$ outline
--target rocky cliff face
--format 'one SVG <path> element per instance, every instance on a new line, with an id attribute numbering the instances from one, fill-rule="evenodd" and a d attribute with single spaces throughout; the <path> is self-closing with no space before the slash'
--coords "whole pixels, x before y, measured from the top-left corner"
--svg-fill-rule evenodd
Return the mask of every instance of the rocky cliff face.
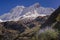
<path id="1" fill-rule="evenodd" d="M 32 34 L 34 34 L 39 29 L 40 26 L 43 23 L 42 21 L 45 21 L 46 19 L 45 16 L 44 17 L 41 17 L 39 16 L 37 18 L 31 21 L 23 21 L 23 20 L 19 20 L 19 21 L 6 21 L 6 22 L 0 22 L 0 36 L 1 38 L 0 38 L 1 40 L 15 40 L 18 37 L 19 40 L 19 37 L 26 36 L 27 37 L 27 36 L 32 36 Z M 18 37 L 18 36 L 20 36 Z M 36 29 L 36 30 L 35 29 Z"/>
<path id="2" fill-rule="evenodd" d="M 50 32 L 48 33 L 49 35 L 46 34 L 47 35 L 47 38 L 46 39 L 48 38 L 48 39 L 51 38 L 50 36 L 51 34 L 49 34 L 49 33 L 51 33 L 51 31 L 54 32 L 52 34 L 54 37 L 52 37 L 52 39 L 57 39 L 60 40 L 60 38 L 59 38 L 60 36 L 59 36 L 60 35 L 60 29 L 59 29 L 60 27 L 59 26 L 60 26 L 60 14 L 59 15 L 60 11 L 59 11 L 60 9 L 59 10 L 53 13 L 53 15 L 55 14 L 58 13 L 58 15 L 53 16 L 53 20 L 54 22 L 53 23 L 51 19 L 49 20 L 49 18 L 52 18 L 51 16 L 39 16 L 33 20 L 29 21 L 29 20 L 26 21 L 24 18 L 23 20 L 18 20 L 18 21 L 6 21 L 6 22 L 0 22 L 0 40 L 31 40 L 32 39 L 33 40 L 33 38 L 36 40 L 37 37 L 38 37 L 38 40 L 40 40 L 41 37 L 42 35 L 40 36 L 39 34 L 43 31 L 43 33 L 45 34 L 44 32 L 46 31 L 46 29 L 44 30 L 44 29 L 42 31 L 40 31 L 40 33 L 39 32 L 36 32 L 41 29 L 42 24 L 45 24 L 46 23 L 46 20 L 49 20 L 50 21 L 51 20 L 52 24 L 51 25 L 52 30 L 50 30 L 50 28 L 49 29 L 47 28 L 47 30 L 50 30 L 50 31 L 47 31 Z M 58 34 L 54 34 L 57 33 L 56 31 L 58 30 L 59 32 Z M 58 36 L 58 38 L 53 38 Z M 56 20 L 55 22 L 54 20 Z M 48 38 L 48 36 L 50 37 Z M 53 29 L 55 29 L 53 30 Z M 33 36 L 35 36 L 33 37 Z M 25 20 L 25 21 L 24 20 Z M 57 26 L 58 26 L 58 27 Z M 44 27 L 43 27 L 44 28 Z M 39 35 L 39 36 L 38 35 Z M 56 35 L 56 36 L 55 36 Z M 35 37 L 35 38 L 34 37 Z M 43 38 L 43 37 L 42 38 Z"/>

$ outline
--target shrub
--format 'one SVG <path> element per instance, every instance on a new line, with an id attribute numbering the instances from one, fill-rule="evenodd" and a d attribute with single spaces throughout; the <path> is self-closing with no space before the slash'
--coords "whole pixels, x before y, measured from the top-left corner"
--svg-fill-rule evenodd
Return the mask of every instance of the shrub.
<path id="1" fill-rule="evenodd" d="M 58 31 L 47 29 L 49 30 L 43 31 L 45 32 L 40 33 L 39 38 L 39 40 L 57 40 L 58 38 Z"/>

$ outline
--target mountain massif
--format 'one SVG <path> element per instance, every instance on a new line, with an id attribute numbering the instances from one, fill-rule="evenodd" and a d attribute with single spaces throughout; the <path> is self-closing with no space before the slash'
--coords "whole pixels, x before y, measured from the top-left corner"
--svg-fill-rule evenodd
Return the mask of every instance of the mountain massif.
<path id="1" fill-rule="evenodd" d="M 12 21 L 10 20 L 16 21 L 20 19 L 27 19 L 25 18 L 30 19 L 28 18 L 33 19 L 34 19 L 39 16 L 44 16 L 49 15 L 54 11 L 56 10 L 52 8 L 46 8 L 39 5 L 41 4 L 37 3 L 36 3 L 28 7 L 21 6 L 17 6 L 11 9 L 10 12 L 6 13 L 5 14 L 0 16 L 0 19 L 4 21 Z"/>
<path id="2" fill-rule="evenodd" d="M 57 9 L 56 10 L 52 8 L 47 8 L 41 7 L 39 3 L 35 3 L 37 4 L 33 4 L 32 6 L 27 7 L 21 6 L 17 6 L 10 11 L 11 12 L 5 13 L 5 14 L 0 16 L 0 40 L 60 40 L 59 36 L 60 38 L 60 7 Z"/>

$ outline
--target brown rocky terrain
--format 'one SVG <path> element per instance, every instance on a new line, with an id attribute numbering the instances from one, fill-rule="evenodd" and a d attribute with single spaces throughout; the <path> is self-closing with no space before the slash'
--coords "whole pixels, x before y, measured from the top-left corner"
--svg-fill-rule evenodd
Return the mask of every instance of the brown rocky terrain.
<path id="1" fill-rule="evenodd" d="M 0 39 L 3 40 L 12 40 L 19 39 L 19 37 L 24 37 L 26 40 L 27 37 L 31 37 L 37 30 L 39 30 L 40 25 L 44 22 L 43 21 L 47 20 L 46 19 L 45 17 L 40 17 L 40 16 L 35 19 L 31 21 L 26 21 L 28 22 L 20 20 L 18 21 L 13 21 L 1 22 L 0 25 Z"/>

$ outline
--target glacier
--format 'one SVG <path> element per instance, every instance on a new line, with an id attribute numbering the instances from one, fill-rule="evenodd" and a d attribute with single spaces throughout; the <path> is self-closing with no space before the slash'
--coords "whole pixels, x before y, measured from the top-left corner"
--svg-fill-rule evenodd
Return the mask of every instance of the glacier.
<path id="1" fill-rule="evenodd" d="M 11 20 L 16 21 L 17 21 L 21 19 L 27 18 L 27 19 L 31 18 L 34 19 L 39 16 L 44 16 L 49 15 L 56 10 L 53 8 L 49 8 L 40 6 L 40 4 L 38 3 L 36 3 L 28 7 L 22 6 L 17 6 L 11 9 L 10 12 L 6 13 L 4 13 L 4 14 L 0 16 L 0 19 L 4 21 L 13 21 Z"/>

